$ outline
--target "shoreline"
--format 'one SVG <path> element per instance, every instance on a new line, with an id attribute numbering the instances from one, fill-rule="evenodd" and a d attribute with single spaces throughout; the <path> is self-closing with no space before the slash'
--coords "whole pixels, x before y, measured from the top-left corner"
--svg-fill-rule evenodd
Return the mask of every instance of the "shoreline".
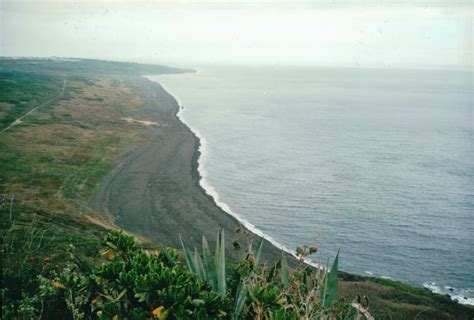
<path id="1" fill-rule="evenodd" d="M 31 233 L 31 223 L 45 231 L 31 234 L 32 238 L 43 240 L 33 252 L 38 259 L 22 259 L 28 252 L 13 259 L 6 269 L 15 271 L 15 266 L 27 267 L 33 280 L 44 265 L 42 257 L 51 256 L 62 265 L 68 261 L 69 244 L 74 244 L 78 255 L 86 257 L 95 265 L 101 241 L 110 230 L 122 230 L 138 239 L 147 248 L 169 245 L 182 254 L 178 233 L 191 248 L 195 245 L 199 251 L 202 235 L 207 237 L 211 247 L 215 247 L 217 230 L 226 229 L 226 254 L 229 267 L 234 265 L 243 252 L 234 250 L 232 241 L 238 240 L 244 249 L 249 240 L 258 245 L 260 238 L 243 227 L 236 218 L 216 205 L 212 195 L 207 194 L 199 182 L 199 168 L 206 175 L 206 161 L 209 165 L 209 178 L 213 181 L 214 168 L 211 157 L 214 146 L 211 140 L 201 141 L 178 117 L 179 107 L 177 101 L 158 84 L 143 78 L 143 74 L 192 71 L 167 67 L 86 59 L 61 63 L 29 59 L 21 64 L 14 60 L 1 63 L 7 79 L 21 79 L 21 75 L 28 77 L 29 83 L 11 81 L 14 90 L 7 91 L 7 98 L 17 89 L 19 95 L 27 94 L 25 102 L 43 97 L 36 95 L 50 85 L 59 85 L 65 77 L 71 81 L 67 91 L 71 93 L 57 104 L 52 105 L 24 126 L 5 133 L 5 182 L 13 181 L 17 184 L 8 189 L 6 211 L 3 233 L 13 231 L 16 244 L 22 245 L 22 235 Z M 429 290 L 396 281 L 339 272 L 338 300 L 350 304 L 357 296 L 369 298 L 372 317 L 383 319 L 474 319 L 474 308 L 453 302 L 445 295 L 433 294 Z M 266 240 L 260 261 L 270 268 L 285 255 L 291 267 L 307 267 Z M 15 305 L 22 302 L 14 284 L 7 297 Z M 25 288 L 25 295 L 35 295 L 39 289 L 36 283 Z M 230 146 L 246 160 L 239 147 L 231 142 Z M 187 109 L 181 114 L 186 118 L 192 108 Z M 241 226 L 245 234 L 234 231 Z M 52 158 L 55 165 L 46 165 Z M 275 237 L 280 238 L 280 232 L 274 232 Z M 246 215 L 250 221 L 255 218 L 251 215 Z M 205 166 L 198 168 L 200 160 Z M 24 141 L 20 146 L 14 141 Z"/>
<path id="2" fill-rule="evenodd" d="M 177 101 L 161 84 L 143 77 L 130 77 L 124 79 L 137 93 L 143 100 L 146 106 L 143 116 L 164 125 L 154 128 L 141 129 L 141 135 L 148 141 L 144 144 L 131 144 L 126 146 L 109 173 L 105 176 L 89 202 L 90 207 L 102 213 L 118 226 L 133 233 L 141 235 L 155 242 L 177 248 L 181 248 L 178 233 L 188 245 L 195 246 L 200 250 L 202 235 L 206 236 L 211 246 L 215 246 L 217 230 L 221 228 L 226 230 L 227 257 L 235 260 L 241 254 L 232 249 L 232 241 L 237 240 L 245 246 L 249 238 L 234 230 L 242 225 L 238 218 L 225 211 L 206 190 L 199 181 L 203 179 L 199 172 L 199 161 L 202 155 L 201 141 L 189 126 L 179 118 L 180 107 Z M 262 254 L 262 262 L 272 263 L 280 259 L 282 250 L 266 238 Z M 340 272 L 341 281 L 347 281 L 372 281 L 367 277 Z M 258 243 L 260 237 L 249 229 L 251 242 Z M 291 267 L 301 263 L 286 252 Z"/>
<path id="3" fill-rule="evenodd" d="M 181 110 L 182 105 L 177 97 L 171 93 L 169 89 L 159 81 L 148 78 L 150 76 L 142 76 L 147 79 L 160 85 L 169 95 L 175 99 L 178 105 L 178 109 L 176 116 L 193 134 L 197 141 L 196 153 L 197 153 L 196 159 L 192 159 L 196 166 L 195 169 L 193 165 L 199 186 L 205 194 L 211 197 L 217 207 L 218 207 L 227 214 L 235 218 L 245 227 L 251 232 L 256 235 L 264 238 L 277 247 L 288 253 L 293 255 L 288 248 L 271 237 L 270 235 L 266 234 L 250 222 L 246 220 L 239 214 L 235 212 L 224 202 L 220 200 L 220 197 L 214 186 L 211 185 L 207 180 L 207 173 L 205 170 L 204 163 L 207 141 L 199 131 L 191 126 L 184 119 L 181 113 L 182 109 Z"/>
<path id="4" fill-rule="evenodd" d="M 285 252 L 292 257 L 297 258 L 293 252 L 285 246 L 267 234 L 266 234 L 257 227 L 237 213 L 232 210 L 225 202 L 221 201 L 218 193 L 214 187 L 206 179 L 207 175 L 204 164 L 207 141 L 203 135 L 195 128 L 194 128 L 184 119 L 182 112 L 182 104 L 176 96 L 172 94 L 170 90 L 165 85 L 159 81 L 159 75 L 148 75 L 143 77 L 159 85 L 175 100 L 178 105 L 178 110 L 176 114 L 177 119 L 183 123 L 193 134 L 197 141 L 196 154 L 197 152 L 197 159 L 192 161 L 196 163 L 196 168 L 192 167 L 196 172 L 198 181 L 198 185 L 207 196 L 211 197 L 215 205 L 221 209 L 225 213 L 235 218 L 250 232 L 257 236 L 262 237 L 276 247 Z M 425 282 L 421 285 L 414 285 L 428 290 L 433 293 L 440 294 L 448 294 L 452 300 L 465 305 L 474 305 L 471 298 L 466 299 L 461 295 L 443 292 L 442 288 L 432 283 Z M 321 266 L 309 258 L 305 258 L 304 262 L 309 265 L 316 268 Z M 401 280 L 395 280 L 388 277 L 387 279 L 397 281 Z M 357 276 L 365 277 L 361 273 Z M 151 77 L 156 77 L 156 80 Z"/>
<path id="5" fill-rule="evenodd" d="M 242 223 L 243 221 L 225 211 L 207 191 L 202 185 L 203 178 L 199 170 L 199 165 L 202 154 L 202 143 L 198 136 L 179 116 L 180 107 L 177 100 L 162 85 L 143 76 L 126 78 L 127 84 L 131 86 L 143 100 L 146 106 L 143 112 L 146 118 L 161 124 L 160 126 L 144 128 L 140 134 L 146 139 L 146 143 L 136 143 L 127 145 L 111 169 L 102 180 L 89 201 L 89 206 L 95 210 L 102 213 L 117 226 L 150 239 L 150 240 L 177 248 L 181 247 L 178 235 L 189 245 L 200 248 L 202 236 L 206 237 L 212 247 L 216 241 L 217 231 L 222 227 L 226 232 L 226 243 L 228 258 L 237 259 L 240 253 L 232 249 L 232 242 L 238 240 L 244 248 L 247 242 L 259 243 L 261 237 Z M 280 259 L 283 250 L 264 237 L 265 244 L 262 251 L 262 260 L 271 263 Z M 249 236 L 235 231 L 242 226 L 249 231 Z M 299 262 L 286 252 L 291 266 Z"/>
<path id="6" fill-rule="evenodd" d="M 295 253 L 277 240 L 265 233 L 256 226 L 231 209 L 226 203 L 220 200 L 220 197 L 216 189 L 206 180 L 207 174 L 204 166 L 205 152 L 207 141 L 203 135 L 195 128 L 194 128 L 186 122 L 181 113 L 182 109 L 182 104 L 176 96 L 172 94 L 170 90 L 162 83 L 157 80 L 150 79 L 149 77 L 158 77 L 161 75 L 145 75 L 144 78 L 161 86 L 163 90 L 175 100 L 178 106 L 178 110 L 176 114 L 177 119 L 189 129 L 195 137 L 197 141 L 196 154 L 197 154 L 196 159 L 193 159 L 193 171 L 194 169 L 198 181 L 198 185 L 206 195 L 210 197 L 214 203 L 216 207 L 220 208 L 224 213 L 234 218 L 245 228 L 254 235 L 264 239 L 277 248 L 283 251 L 290 256 L 296 259 L 298 259 Z M 308 265 L 315 268 L 321 268 L 320 264 L 309 258 L 304 258 L 303 261 Z"/>

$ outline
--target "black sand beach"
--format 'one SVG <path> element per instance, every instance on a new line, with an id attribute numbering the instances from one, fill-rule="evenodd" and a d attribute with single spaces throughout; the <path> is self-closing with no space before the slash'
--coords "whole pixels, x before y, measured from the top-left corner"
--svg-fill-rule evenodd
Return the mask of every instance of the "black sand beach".
<path id="1" fill-rule="evenodd" d="M 197 166 L 199 141 L 185 124 L 176 117 L 179 107 L 175 99 L 158 84 L 138 75 L 191 71 L 158 66 L 91 60 L 64 61 L 0 59 L 0 68 L 5 79 L 19 79 L 23 81 L 4 81 L 13 85 L 3 98 L 29 101 L 28 106 L 40 98 L 48 102 L 47 88 L 54 88 L 60 93 L 67 79 L 66 96 L 56 103 L 39 108 L 39 112 L 26 123 L 2 133 L 2 181 L 12 195 L 4 194 L 7 205 L 0 206 L 3 211 L 2 234 L 22 240 L 25 233 L 25 242 L 13 241 L 9 263 L 2 264 L 3 269 L 15 275 L 11 282 L 10 301 L 19 301 L 22 278 L 28 280 L 28 296 L 37 295 L 38 287 L 29 288 L 29 284 L 39 275 L 32 271 L 32 266 L 38 265 L 38 272 L 43 272 L 46 259 L 29 260 L 24 257 L 54 257 L 62 266 L 67 262 L 72 244 L 78 255 L 96 259 L 103 236 L 115 225 L 156 242 L 180 248 L 179 233 L 191 247 L 200 247 L 202 234 L 206 236 L 213 247 L 219 228 L 226 229 L 227 256 L 235 259 L 238 255 L 232 248 L 232 240 L 239 239 L 241 244 L 247 243 L 246 235 L 234 231 L 240 225 L 236 219 L 220 209 L 200 186 Z M 339 297 L 349 304 L 357 296 L 366 296 L 370 301 L 371 314 L 378 319 L 472 319 L 473 308 L 455 303 L 447 296 L 434 294 L 427 290 L 387 279 L 371 278 L 340 272 Z M 281 250 L 266 241 L 262 259 L 270 262 L 281 259 Z M 22 109 L 11 108 L 12 121 L 3 121 L 6 127 L 22 114 Z M 351 254 L 350 247 L 342 248 L 346 255 Z M 87 198 L 92 211 L 82 202 Z M 290 259 L 290 265 L 294 266 L 296 259 Z M 249 234 L 254 241 L 259 241 L 256 236 Z"/>
<path id="2" fill-rule="evenodd" d="M 240 225 L 236 219 L 219 208 L 199 184 L 199 178 L 197 167 L 199 140 L 192 132 L 176 115 L 179 109 L 178 102 L 157 83 L 141 77 L 128 78 L 128 83 L 145 102 L 144 118 L 158 122 L 160 126 L 151 126 L 143 130 L 142 135 L 147 138 L 147 143 L 131 144 L 126 147 L 113 168 L 104 178 L 90 200 L 90 206 L 110 218 L 115 225 L 156 242 L 176 248 L 180 248 L 179 234 L 189 246 L 200 249 L 202 235 L 206 236 L 212 249 L 215 245 L 217 231 L 222 227 L 226 233 L 226 255 L 235 260 L 240 254 L 232 249 L 232 241 L 238 239 L 242 245 L 251 240 L 255 244 L 259 242 L 259 237 L 248 232 L 249 240 L 244 234 L 234 232 Z M 365 295 L 370 299 L 372 312 L 379 319 L 409 319 L 423 313 L 425 319 L 468 319 L 473 309 L 456 303 L 446 296 L 437 295 L 426 290 L 383 279 L 363 277 L 339 271 L 339 296 L 349 302 L 358 295 Z M 262 262 L 273 263 L 281 258 L 281 250 L 265 240 L 262 255 Z M 288 254 L 290 266 L 294 267 L 300 263 Z"/>
<path id="3" fill-rule="evenodd" d="M 158 84 L 142 77 L 134 77 L 127 80 L 145 103 L 144 116 L 159 123 L 159 127 L 150 127 L 144 130 L 143 135 L 149 142 L 145 144 L 132 144 L 127 146 L 114 167 L 102 181 L 91 198 L 90 205 L 93 209 L 105 213 L 117 226 L 157 242 L 175 247 L 180 247 L 179 234 L 191 246 L 199 247 L 203 234 L 213 246 L 217 232 L 222 227 L 225 231 L 228 256 L 237 255 L 230 247 L 233 240 L 238 239 L 243 246 L 248 241 L 244 235 L 235 231 L 240 225 L 236 219 L 220 209 L 199 184 L 197 165 L 199 141 L 187 126 L 176 117 L 179 107 L 177 101 Z M 262 258 L 267 261 L 274 261 L 281 256 L 280 249 L 265 241 Z M 255 244 L 259 241 L 257 236 L 251 235 Z"/>

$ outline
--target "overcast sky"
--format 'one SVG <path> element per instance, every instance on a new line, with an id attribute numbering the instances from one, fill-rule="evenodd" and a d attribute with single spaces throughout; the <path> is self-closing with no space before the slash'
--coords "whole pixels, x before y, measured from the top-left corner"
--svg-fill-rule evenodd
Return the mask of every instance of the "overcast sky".
<path id="1" fill-rule="evenodd" d="M 130 1 L 32 0 L 0 0 L 0 56 L 51 56 L 100 58 L 181 65 L 206 64 L 210 63 L 351 66 L 358 67 L 408 67 L 473 68 L 473 1 L 383 1 L 346 1 L 328 0 L 301 2 L 248 2 Z"/>

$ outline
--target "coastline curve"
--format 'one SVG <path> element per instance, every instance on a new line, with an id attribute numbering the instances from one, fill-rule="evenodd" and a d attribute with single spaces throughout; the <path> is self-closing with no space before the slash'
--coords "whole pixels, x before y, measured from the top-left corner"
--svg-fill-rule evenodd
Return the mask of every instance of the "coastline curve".
<path id="1" fill-rule="evenodd" d="M 197 149 L 198 155 L 196 159 L 197 164 L 196 169 L 197 173 L 198 185 L 206 195 L 210 197 L 213 200 L 214 204 L 227 214 L 234 218 L 248 230 L 255 235 L 263 238 L 276 247 L 295 258 L 299 259 L 294 252 L 271 236 L 265 233 L 249 221 L 244 218 L 238 213 L 231 209 L 230 206 L 220 199 L 220 196 L 215 187 L 210 184 L 207 179 L 207 172 L 205 166 L 207 143 L 206 139 L 197 129 L 192 127 L 184 118 L 182 112 L 182 104 L 177 96 L 171 93 L 170 89 L 168 88 L 161 82 L 150 77 L 158 77 L 161 75 L 142 75 L 146 79 L 159 84 L 163 89 L 166 92 L 175 99 L 179 107 L 176 113 L 177 119 L 188 128 L 197 139 Z M 304 263 L 316 268 L 322 268 L 320 264 L 313 260 L 308 258 L 303 259 Z"/>

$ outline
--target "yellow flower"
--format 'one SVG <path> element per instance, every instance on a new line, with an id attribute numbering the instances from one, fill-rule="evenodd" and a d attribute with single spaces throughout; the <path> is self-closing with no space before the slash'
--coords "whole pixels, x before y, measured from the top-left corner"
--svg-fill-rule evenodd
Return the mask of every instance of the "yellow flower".
<path id="1" fill-rule="evenodd" d="M 65 287 L 62 283 L 58 281 L 54 281 L 53 284 L 54 288 L 59 289 L 65 289 Z"/>
<path id="2" fill-rule="evenodd" d="M 116 315 L 111 319 L 114 320 L 119 320 L 119 316 L 117 315 Z"/>
<path id="3" fill-rule="evenodd" d="M 168 312 L 164 310 L 164 306 L 160 306 L 160 307 L 155 308 L 152 312 L 155 318 L 164 319 L 166 319 L 168 314 Z"/>
<path id="4" fill-rule="evenodd" d="M 110 261 L 115 259 L 115 254 L 114 250 L 110 249 L 109 249 L 107 250 L 106 250 L 102 252 L 101 251 L 101 255 L 106 257 L 108 261 L 109 260 Z"/>

